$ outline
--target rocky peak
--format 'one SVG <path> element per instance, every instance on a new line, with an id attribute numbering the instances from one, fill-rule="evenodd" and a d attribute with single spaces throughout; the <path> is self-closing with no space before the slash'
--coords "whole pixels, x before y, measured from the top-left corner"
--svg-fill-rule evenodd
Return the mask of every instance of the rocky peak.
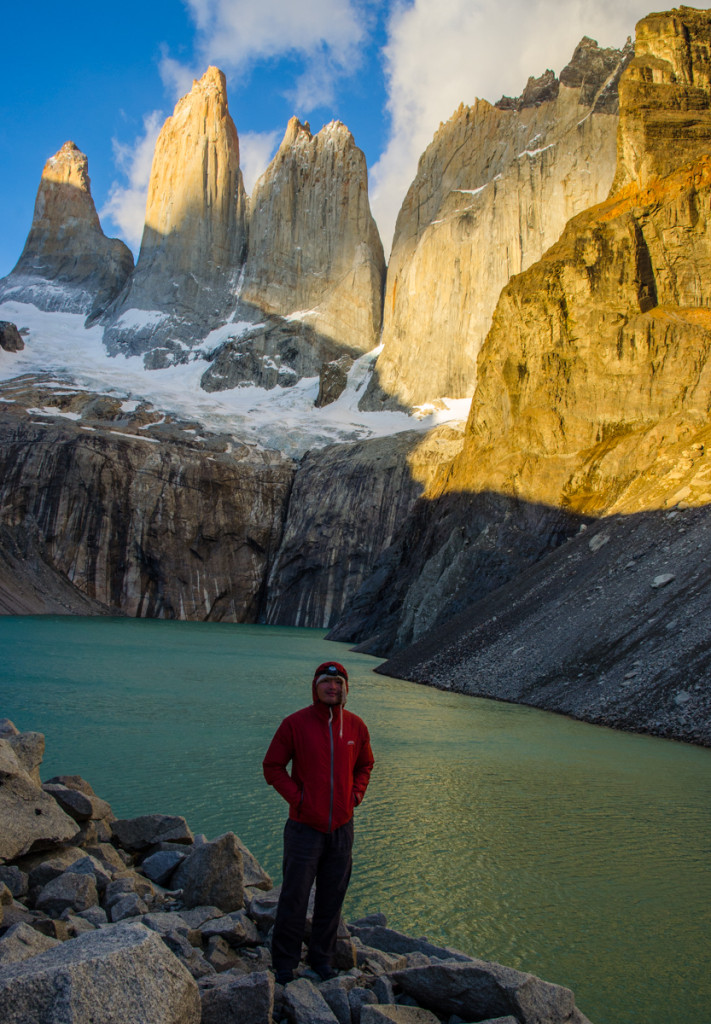
<path id="1" fill-rule="evenodd" d="M 442 125 L 419 162 L 418 171 L 398 216 L 386 284 L 382 353 L 361 407 L 374 409 L 418 406 L 442 397 L 461 398 L 472 396 L 476 381 L 476 358 L 488 330 L 498 296 L 509 278 L 532 264 L 557 238 L 570 217 L 607 196 L 615 173 L 617 117 L 615 103 L 599 104 L 600 95 L 610 88 L 616 99 L 615 76 L 631 55 L 626 51 L 602 51 L 593 40 L 582 40 L 559 82 L 551 70 L 529 81 L 521 98 L 504 100 L 495 105 L 479 99 L 471 106 L 460 106 L 449 121 Z"/>
<path id="2" fill-rule="evenodd" d="M 72 141 L 68 141 L 45 163 L 36 197 L 32 225 L 23 251 L 15 268 L 0 284 L 0 298 L 32 303 L 43 309 L 86 313 L 106 305 L 119 291 L 133 268 L 133 256 L 120 240 L 107 238 L 102 231 L 91 193 L 87 156 Z"/>
<path id="3" fill-rule="evenodd" d="M 667 175 L 676 166 L 699 158 L 711 149 L 711 11 L 682 7 L 666 13 L 651 14 L 637 23 L 635 55 L 622 77 L 619 86 L 621 111 L 618 144 L 618 165 L 613 189 L 617 191 L 630 183 L 643 185 L 653 178 Z"/>
<path id="4" fill-rule="evenodd" d="M 368 203 L 366 159 L 345 125 L 334 121 L 313 136 L 309 125 L 292 117 L 280 146 L 271 164 L 256 184 L 250 201 L 249 250 L 241 296 L 241 302 L 267 314 L 296 318 L 342 350 L 331 355 L 362 353 L 375 347 L 379 335 L 384 261 L 382 246 Z"/>
<path id="5" fill-rule="evenodd" d="M 145 226 L 139 259 L 131 281 L 110 312 L 105 339 L 110 349 L 127 349 L 135 353 L 162 345 L 164 358 L 179 357 L 185 346 L 199 340 L 234 308 L 236 286 L 246 247 L 246 200 L 239 163 L 238 134 L 228 110 L 225 77 L 220 70 L 211 66 L 175 107 L 173 115 L 167 119 L 158 137 L 150 176 Z M 131 309 L 159 314 L 136 330 L 136 315 L 127 315 Z"/>

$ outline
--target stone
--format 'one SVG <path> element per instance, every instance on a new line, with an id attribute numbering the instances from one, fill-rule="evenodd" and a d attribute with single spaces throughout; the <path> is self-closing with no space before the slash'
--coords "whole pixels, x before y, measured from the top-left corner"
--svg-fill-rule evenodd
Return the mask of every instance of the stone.
<path id="1" fill-rule="evenodd" d="M 176 867 L 183 861 L 187 853 L 176 850 L 170 851 L 160 851 L 146 858 L 141 864 L 141 871 L 152 881 L 162 885 L 167 884 Z"/>
<path id="2" fill-rule="evenodd" d="M 98 897 L 97 888 L 93 877 L 83 874 L 72 873 L 68 871 L 44 885 L 36 901 L 36 908 L 54 917 L 58 917 L 67 909 L 80 912 L 98 904 Z"/>
<path id="3" fill-rule="evenodd" d="M 199 847 L 188 856 L 178 868 L 172 878 L 172 886 L 182 889 L 182 902 L 188 908 L 208 904 L 216 906 L 225 913 L 242 909 L 244 900 L 242 854 L 235 833 L 229 832 Z"/>
<path id="4" fill-rule="evenodd" d="M 248 945 L 256 946 L 262 941 L 258 930 L 253 921 L 249 918 L 244 910 L 240 910 L 216 919 L 209 920 L 199 926 L 199 932 L 208 939 L 213 936 L 218 936 L 225 939 L 230 946 L 237 947 Z"/>
<path id="5" fill-rule="evenodd" d="M 26 895 L 28 891 L 28 874 L 15 865 L 0 865 L 0 884 L 6 885 L 14 897 L 18 898 Z"/>
<path id="6" fill-rule="evenodd" d="M 349 991 L 348 996 L 353 1024 L 360 1024 L 362 1008 L 367 1005 L 373 1005 L 377 1003 L 377 998 L 374 992 L 368 988 L 357 986 Z"/>
<path id="7" fill-rule="evenodd" d="M 0 966 L 0 1004 L 3 1008 L 3 1024 L 19 1024 L 30 1020 L 56 1024 L 84 1024 L 100 1013 L 102 1024 L 121 1024 L 140 1019 L 141 1024 L 200 1024 L 200 999 L 195 981 L 154 932 L 136 924 L 109 927 L 83 935 L 21 963 Z"/>
<path id="8" fill-rule="evenodd" d="M 105 910 L 99 906 L 94 906 L 79 912 L 77 916 L 86 920 L 94 927 L 98 928 L 108 923 L 108 916 Z"/>
<path id="9" fill-rule="evenodd" d="M 207 948 L 206 959 L 217 973 L 222 973 L 228 971 L 232 971 L 241 966 L 241 962 L 240 957 L 236 950 L 229 945 L 225 939 L 219 936 L 212 936 L 208 941 Z"/>
<path id="10" fill-rule="evenodd" d="M 10 927 L 0 938 L 0 965 L 21 962 L 60 944 L 57 940 L 44 935 L 26 923 L 21 922 Z"/>
<path id="11" fill-rule="evenodd" d="M 273 882 L 271 878 L 240 838 L 236 836 L 236 840 L 242 855 L 243 871 L 243 883 L 245 888 L 249 887 L 253 889 L 268 891 L 273 890 Z"/>
<path id="12" fill-rule="evenodd" d="M 178 916 L 192 929 L 198 929 L 206 921 L 221 917 L 223 912 L 218 908 L 214 906 L 197 906 L 193 908 L 181 908 Z"/>
<path id="13" fill-rule="evenodd" d="M 351 934 L 359 939 L 363 944 L 397 957 L 414 952 L 420 952 L 429 957 L 465 961 L 472 961 L 471 956 L 447 947 L 441 947 L 430 942 L 425 938 L 415 938 L 399 931 L 378 924 L 360 926 L 352 923 L 349 927 Z"/>
<path id="14" fill-rule="evenodd" d="M 0 788 L 0 859 L 13 860 L 33 850 L 42 849 L 72 839 L 77 830 L 76 823 L 61 810 L 53 799 L 44 793 L 23 765 L 16 751 L 22 736 L 0 739 L 0 776 L 4 784 Z"/>
<path id="15" fill-rule="evenodd" d="M 217 67 L 210 67 L 181 100 L 163 126 L 156 144 L 149 182 L 144 232 L 135 271 L 104 317 L 104 341 L 111 353 L 139 354 L 162 348 L 169 363 L 182 360 L 186 350 L 227 319 L 234 306 L 236 289 L 245 253 L 247 235 L 246 216 L 247 201 L 239 165 L 239 143 L 236 129 L 228 108 L 225 77 Z"/>
<path id="16" fill-rule="evenodd" d="M 658 574 L 652 581 L 651 586 L 654 589 L 659 589 L 666 586 L 675 580 L 675 575 L 671 573 Z"/>
<path id="17" fill-rule="evenodd" d="M 283 999 L 289 1019 L 295 1024 L 337 1024 L 337 1019 L 328 1004 L 314 984 L 306 978 L 299 978 L 285 986 Z"/>
<path id="18" fill-rule="evenodd" d="M 513 1016 L 522 1024 L 584 1024 L 586 1019 L 575 1006 L 573 993 L 568 989 L 541 980 L 534 976 L 494 963 L 482 961 L 460 962 L 444 961 L 421 968 L 411 968 L 394 973 L 393 980 L 420 1005 L 444 1015 L 456 1014 L 464 1020 L 481 1020 L 488 1017 Z"/>
<path id="19" fill-rule="evenodd" d="M 35 202 L 32 224 L 21 256 L 11 273 L 0 282 L 0 300 L 30 303 L 44 310 L 87 314 L 102 308 L 118 294 L 133 269 L 133 255 L 121 240 L 107 238 L 102 231 L 91 193 L 87 157 L 69 140 L 44 166 Z"/>
<path id="20" fill-rule="evenodd" d="M 335 402 L 346 389 L 348 374 L 353 362 L 349 357 L 344 356 L 339 359 L 324 363 L 319 374 L 319 391 L 314 404 L 316 408 L 322 408 Z"/>
<path id="21" fill-rule="evenodd" d="M 7 321 L 0 321 L 0 349 L 12 353 L 20 351 L 24 349 L 24 342 L 17 327 L 14 323 Z"/>
<path id="22" fill-rule="evenodd" d="M 90 856 L 86 856 L 75 861 L 66 869 L 67 873 L 85 874 L 94 878 L 99 893 L 104 893 L 112 880 L 111 874 L 107 872 L 99 861 Z"/>
<path id="23" fill-rule="evenodd" d="M 94 795 L 88 795 L 76 789 L 70 788 L 61 784 L 48 782 L 43 785 L 43 790 L 53 796 L 63 810 L 78 822 L 84 822 L 90 819 L 100 819 L 113 818 L 110 805 Z"/>
<path id="24" fill-rule="evenodd" d="M 260 893 L 256 895 L 250 900 L 249 909 L 250 916 L 260 929 L 265 932 L 273 925 L 276 919 L 276 915 L 281 886 L 277 886 L 266 894 Z"/>
<path id="25" fill-rule="evenodd" d="M 361 1010 L 360 1017 L 360 1024 L 387 1024 L 392 1021 L 396 1024 L 439 1024 L 439 1018 L 432 1012 L 423 1008 L 398 1005 L 364 1005 Z"/>
<path id="26" fill-rule="evenodd" d="M 145 915 L 148 911 L 148 907 L 145 901 L 136 893 L 127 893 L 111 903 L 108 913 L 112 922 L 118 922 L 130 918 Z"/>
<path id="27" fill-rule="evenodd" d="M 340 1024 L 351 1024 L 351 1011 L 347 993 L 356 985 L 355 978 L 348 976 L 339 976 L 321 983 L 318 987 L 320 993 L 327 1003 Z"/>
<path id="28" fill-rule="evenodd" d="M 274 1005 L 274 977 L 268 972 L 263 971 L 240 977 L 221 975 L 199 986 L 202 1008 L 202 1024 L 271 1024 Z"/>
<path id="29" fill-rule="evenodd" d="M 116 819 L 111 824 L 112 833 L 120 845 L 129 852 L 138 852 L 162 841 L 169 841 L 191 844 L 193 840 L 193 835 L 184 818 L 180 816 L 156 814 L 149 814 L 130 819 Z"/>
<path id="30" fill-rule="evenodd" d="M 45 749 L 45 738 L 41 733 L 33 732 L 24 732 L 7 737 L 7 740 L 14 751 L 20 764 L 36 785 L 41 786 L 39 768 L 43 758 Z"/>

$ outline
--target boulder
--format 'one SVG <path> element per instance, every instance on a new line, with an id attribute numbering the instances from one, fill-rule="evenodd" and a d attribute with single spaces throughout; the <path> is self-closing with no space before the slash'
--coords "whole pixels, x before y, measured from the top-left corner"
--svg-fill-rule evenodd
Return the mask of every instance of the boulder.
<path id="1" fill-rule="evenodd" d="M 98 904 L 98 896 L 96 884 L 93 876 L 67 871 L 51 881 L 42 889 L 36 901 L 36 908 L 54 917 L 58 917 L 67 909 L 80 912 Z"/>
<path id="2" fill-rule="evenodd" d="M 15 865 L 0 865 L 0 882 L 8 887 L 13 896 L 17 898 L 26 895 L 28 890 L 28 874 Z"/>
<path id="3" fill-rule="evenodd" d="M 338 1024 L 338 1019 L 332 1011 L 328 1004 L 315 985 L 306 978 L 300 978 L 286 985 L 284 992 L 284 1003 L 287 1015 L 294 1024 Z"/>
<path id="4" fill-rule="evenodd" d="M 35 890 L 44 886 L 49 882 L 58 877 L 73 864 L 84 858 L 85 854 L 81 848 L 76 846 L 68 846 L 57 850 L 52 856 L 45 859 L 29 858 L 23 862 L 29 870 L 28 882 L 30 890 Z"/>
<path id="5" fill-rule="evenodd" d="M 62 811 L 54 800 L 44 793 L 22 762 L 28 748 L 16 742 L 20 737 L 0 738 L 0 854 L 0 859 L 12 860 L 34 849 L 41 849 L 72 839 L 77 831 L 76 823 Z"/>
<path id="6" fill-rule="evenodd" d="M 160 885 L 165 885 L 176 868 L 185 859 L 186 853 L 176 850 L 164 850 L 151 855 L 144 860 L 141 865 L 142 872 L 151 880 Z"/>
<path id="7" fill-rule="evenodd" d="M 271 878 L 265 871 L 251 852 L 240 839 L 236 836 L 237 844 L 242 854 L 243 870 L 243 882 L 244 886 L 269 891 L 273 889 L 273 882 Z"/>
<path id="8" fill-rule="evenodd" d="M 88 795 L 78 790 L 56 783 L 45 783 L 42 788 L 54 798 L 63 810 L 78 822 L 84 822 L 90 819 L 104 819 L 112 817 L 112 812 L 109 804 L 94 795 Z"/>
<path id="9" fill-rule="evenodd" d="M 361 1014 L 363 1007 L 367 1005 L 377 1004 L 377 997 L 371 989 L 359 986 L 357 986 L 349 992 L 348 997 L 353 1024 L 360 1024 Z"/>
<path id="10" fill-rule="evenodd" d="M 41 786 L 39 767 L 43 759 L 45 748 L 45 738 L 43 734 L 36 732 L 26 732 L 6 737 L 15 753 L 20 764 L 36 785 Z"/>
<path id="11" fill-rule="evenodd" d="M 122 848 L 130 852 L 138 852 L 162 841 L 172 841 L 192 845 L 193 835 L 184 818 L 180 816 L 157 814 L 151 814 L 129 819 L 117 819 L 111 823 L 111 832 Z"/>
<path id="12" fill-rule="evenodd" d="M 148 912 L 148 906 L 140 896 L 136 893 L 127 893 L 111 904 L 109 915 L 112 922 L 118 922 L 128 918 L 141 916 Z"/>
<path id="13" fill-rule="evenodd" d="M 178 868 L 172 878 L 172 886 L 182 889 L 182 901 L 187 908 L 196 907 L 202 904 L 211 904 L 228 913 L 243 908 L 244 895 L 243 882 L 243 860 L 239 843 L 234 833 L 229 832 L 195 849 Z"/>
<path id="14" fill-rule="evenodd" d="M 86 856 L 75 861 L 66 869 L 67 873 L 87 875 L 93 878 L 100 894 L 105 892 L 113 877 L 107 872 L 99 861 L 90 856 Z"/>
<path id="15" fill-rule="evenodd" d="M 364 1005 L 361 1010 L 360 1019 L 360 1024 L 405 1024 L 439 1024 L 439 1018 L 429 1010 L 418 1007 L 414 1007 L 403 1005 L 377 1005 Z"/>
<path id="16" fill-rule="evenodd" d="M 257 946 L 262 940 L 256 926 L 243 909 L 216 919 L 212 919 L 199 926 L 199 932 L 208 939 L 213 936 L 218 936 L 224 939 L 230 946 L 237 947 L 248 945 Z"/>
<path id="17" fill-rule="evenodd" d="M 24 342 L 17 327 L 14 323 L 7 321 L 0 321 L 0 348 L 8 352 L 13 353 L 24 349 Z"/>
<path id="18" fill-rule="evenodd" d="M 271 1024 L 274 1002 L 274 977 L 268 972 L 262 971 L 243 976 L 239 976 L 222 974 L 210 979 L 200 986 L 200 993 L 202 1005 L 202 1024 Z"/>
<path id="19" fill-rule="evenodd" d="M 201 1015 L 199 995 L 195 981 L 155 933 L 139 924 L 123 924 L 88 933 L 23 962 L 0 967 L 0 1004 L 3 1008 L 3 1024 L 26 1024 L 30 1021 L 46 1024 L 84 1024 L 91 1020 L 100 1020 L 102 1024 L 199 1024 Z"/>
<path id="20" fill-rule="evenodd" d="M 420 968 L 411 968 L 393 973 L 393 980 L 420 1005 L 445 1016 L 456 1014 L 464 1020 L 482 1020 L 488 1017 L 514 1016 L 520 1024 L 585 1024 L 586 1019 L 575 1006 L 572 990 L 543 981 L 535 976 L 491 962 L 473 960 L 469 962 L 444 961 Z"/>
<path id="21" fill-rule="evenodd" d="M 0 965 L 19 962 L 28 959 L 59 945 L 58 940 L 44 935 L 25 922 L 19 922 L 8 929 L 0 938 Z"/>
<path id="22" fill-rule="evenodd" d="M 440 959 L 470 961 L 474 959 L 461 952 L 447 947 L 441 947 L 431 943 L 424 937 L 416 938 L 378 924 L 372 925 L 366 925 L 350 924 L 349 929 L 351 935 L 358 938 L 363 944 L 388 953 L 399 955 L 421 952 L 426 956 Z"/>
<path id="23" fill-rule="evenodd" d="M 351 1011 L 348 996 L 349 991 L 354 987 L 356 982 L 354 977 L 346 975 L 333 978 L 326 981 L 319 985 L 319 992 L 324 998 L 340 1024 L 351 1024 Z"/>

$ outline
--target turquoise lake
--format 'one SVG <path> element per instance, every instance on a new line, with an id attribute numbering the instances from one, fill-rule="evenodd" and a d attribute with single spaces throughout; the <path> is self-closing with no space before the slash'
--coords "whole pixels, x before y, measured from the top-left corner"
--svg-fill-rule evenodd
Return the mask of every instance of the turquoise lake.
<path id="1" fill-rule="evenodd" d="M 0 717 L 10 717 L 20 729 L 44 732 L 48 746 L 41 775 L 82 774 L 121 818 L 151 812 L 183 814 L 194 831 L 213 836 L 233 829 L 278 882 L 286 805 L 263 781 L 260 762 L 280 718 L 309 702 L 314 667 L 332 657 L 344 662 L 352 678 L 348 708 L 364 717 L 370 729 L 376 764 L 365 801 L 356 813 L 355 869 L 346 905 L 346 919 L 379 910 L 392 926 L 532 973 L 575 990 L 577 1004 L 594 1024 L 687 1024 L 709 1020 L 711 929 L 711 751 L 657 739 L 614 732 L 536 710 L 438 691 L 372 673 L 377 660 L 324 640 L 321 630 L 101 618 L 0 618 Z"/>

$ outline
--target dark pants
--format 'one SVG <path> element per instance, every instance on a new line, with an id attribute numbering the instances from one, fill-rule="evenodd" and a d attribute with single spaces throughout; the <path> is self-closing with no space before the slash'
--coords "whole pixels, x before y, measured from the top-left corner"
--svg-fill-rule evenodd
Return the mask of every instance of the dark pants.
<path id="1" fill-rule="evenodd" d="M 299 965 L 310 891 L 315 879 L 316 887 L 311 937 L 309 944 L 309 962 L 315 966 L 330 965 L 334 954 L 341 910 L 350 878 L 352 865 L 353 820 L 331 833 L 322 833 L 303 823 L 288 819 L 284 832 L 283 881 L 272 938 L 272 960 L 275 971 L 291 971 Z"/>

